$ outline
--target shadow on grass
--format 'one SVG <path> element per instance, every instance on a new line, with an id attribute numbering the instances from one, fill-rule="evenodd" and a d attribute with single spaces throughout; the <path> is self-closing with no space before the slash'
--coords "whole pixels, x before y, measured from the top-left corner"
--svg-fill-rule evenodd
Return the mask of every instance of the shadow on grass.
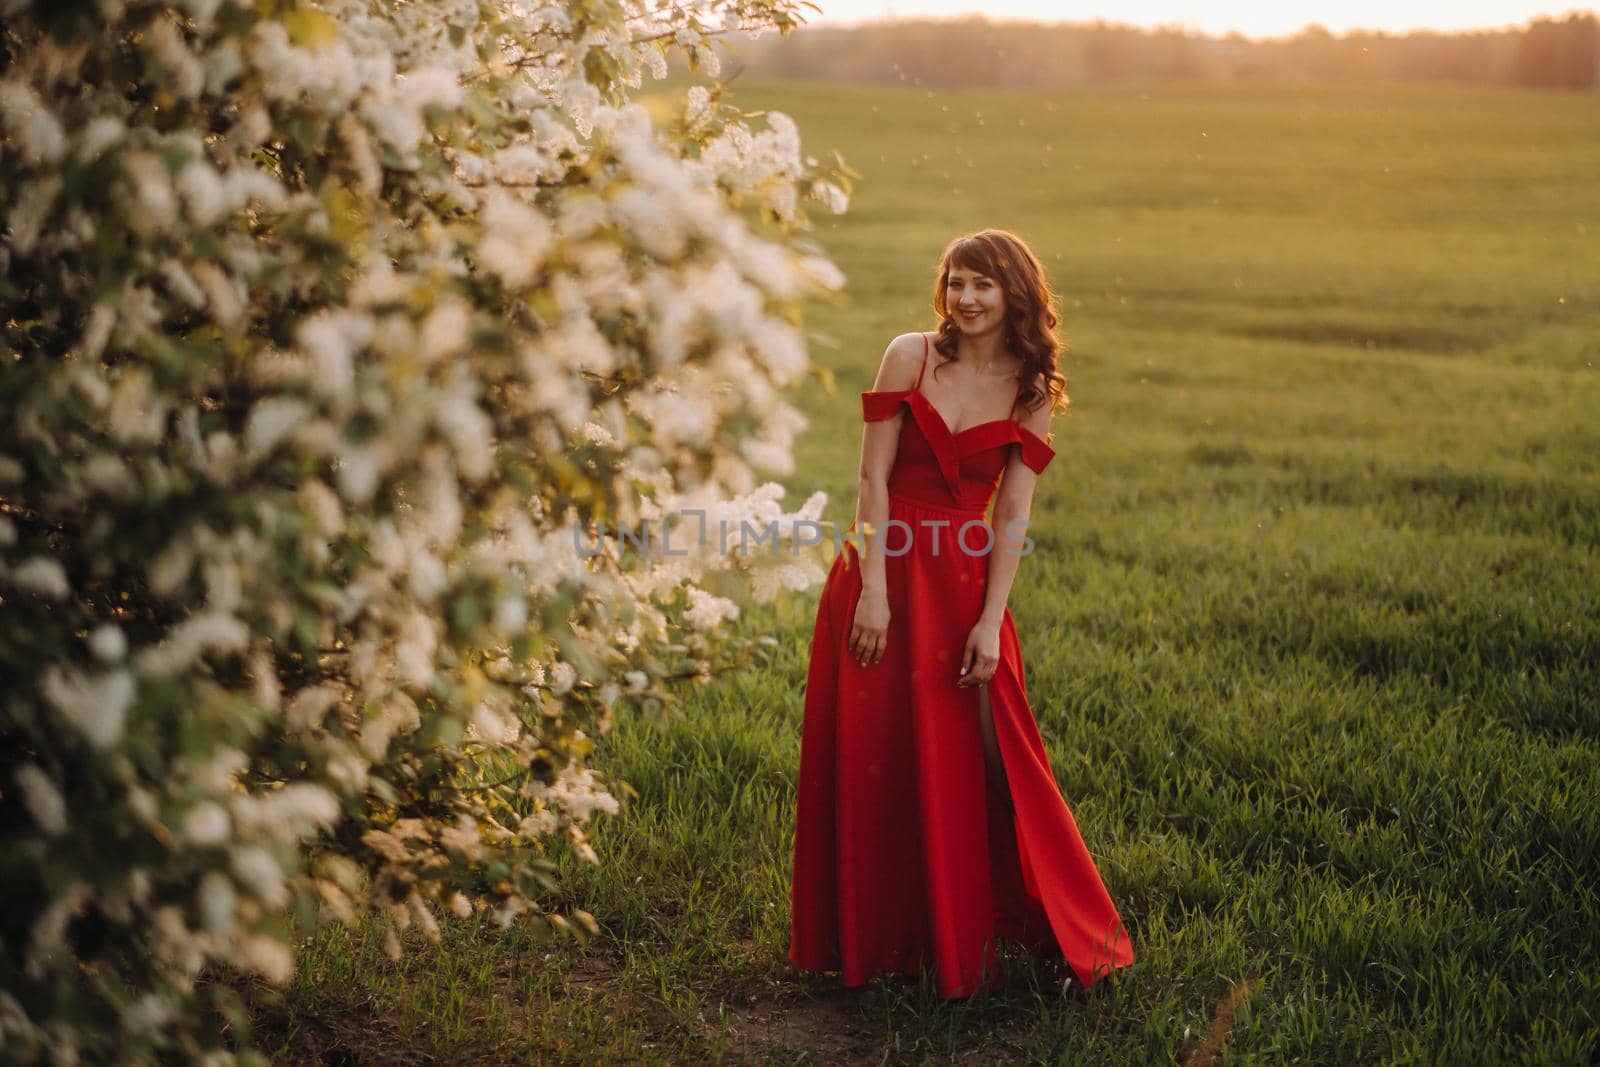
<path id="1" fill-rule="evenodd" d="M 486 949 L 481 938 L 467 935 L 473 945 L 412 946 L 393 972 L 377 981 L 309 985 L 302 981 L 284 992 L 253 984 L 248 989 L 254 1040 L 277 1063 L 361 1067 L 365 1065 L 663 1062 L 874 1064 L 938 1060 L 957 1064 L 1032 1063 L 1051 1056 L 1072 1015 L 1107 1007 L 1114 978 L 1084 991 L 1060 960 L 1034 957 L 1008 942 L 1000 950 L 1001 978 L 999 988 L 966 1000 L 948 1001 L 938 997 L 931 970 L 914 977 L 881 974 L 862 986 L 843 988 L 834 973 L 801 973 L 755 965 L 744 988 L 691 990 L 692 1009 L 653 993 L 647 964 L 626 962 L 650 957 L 641 947 L 595 943 L 556 951 L 530 997 L 527 953 L 504 953 L 456 986 L 443 985 L 428 954 L 458 957 Z M 438 1009 L 440 1001 L 477 1006 L 475 1024 L 464 1026 Z"/>

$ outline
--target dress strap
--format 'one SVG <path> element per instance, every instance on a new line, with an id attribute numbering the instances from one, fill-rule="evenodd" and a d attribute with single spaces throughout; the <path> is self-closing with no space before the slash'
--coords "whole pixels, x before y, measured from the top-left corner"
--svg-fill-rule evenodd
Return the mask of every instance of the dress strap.
<path id="1" fill-rule="evenodd" d="M 930 348 L 927 334 L 923 332 L 922 337 L 924 341 L 924 354 L 922 364 L 917 381 L 911 391 L 916 391 L 920 389 L 920 385 L 922 378 L 925 373 L 930 352 Z"/>

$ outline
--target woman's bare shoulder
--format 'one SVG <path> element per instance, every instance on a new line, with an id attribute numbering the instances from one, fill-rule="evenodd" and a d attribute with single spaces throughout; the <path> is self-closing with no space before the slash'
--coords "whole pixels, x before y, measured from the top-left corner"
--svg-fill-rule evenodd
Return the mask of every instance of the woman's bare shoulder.
<path id="1" fill-rule="evenodd" d="M 1030 410 L 1025 408 L 1026 413 L 1020 421 L 1022 425 L 1042 440 L 1049 441 L 1051 423 L 1055 413 L 1055 406 L 1047 397 L 1044 402 L 1039 403 Z"/>
<path id="2" fill-rule="evenodd" d="M 873 387 L 874 391 L 902 391 L 911 389 L 917 382 L 922 366 L 924 355 L 924 335 L 917 332 L 899 334 L 887 346 Z"/>

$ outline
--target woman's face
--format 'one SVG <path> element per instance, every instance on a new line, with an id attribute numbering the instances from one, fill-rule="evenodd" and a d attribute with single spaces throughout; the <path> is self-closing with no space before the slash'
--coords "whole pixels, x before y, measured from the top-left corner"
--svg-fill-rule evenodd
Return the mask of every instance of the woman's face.
<path id="1" fill-rule="evenodd" d="M 946 306 L 963 333 L 970 336 L 984 334 L 1003 328 L 1006 308 L 1003 292 L 997 281 L 968 268 L 952 267 L 948 275 L 946 287 Z"/>

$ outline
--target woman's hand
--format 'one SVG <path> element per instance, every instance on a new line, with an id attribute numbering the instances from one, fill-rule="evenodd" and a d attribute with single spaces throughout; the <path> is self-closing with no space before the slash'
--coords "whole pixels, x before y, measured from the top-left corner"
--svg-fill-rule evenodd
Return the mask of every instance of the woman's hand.
<path id="1" fill-rule="evenodd" d="M 968 687 L 985 684 L 991 680 L 997 668 L 999 659 L 999 624 L 979 621 L 969 633 L 962 656 L 961 676 L 956 683 L 958 687 Z"/>
<path id="2" fill-rule="evenodd" d="M 850 654 L 863 666 L 881 661 L 885 650 L 890 611 L 886 591 L 863 588 L 857 603 L 848 643 Z"/>

